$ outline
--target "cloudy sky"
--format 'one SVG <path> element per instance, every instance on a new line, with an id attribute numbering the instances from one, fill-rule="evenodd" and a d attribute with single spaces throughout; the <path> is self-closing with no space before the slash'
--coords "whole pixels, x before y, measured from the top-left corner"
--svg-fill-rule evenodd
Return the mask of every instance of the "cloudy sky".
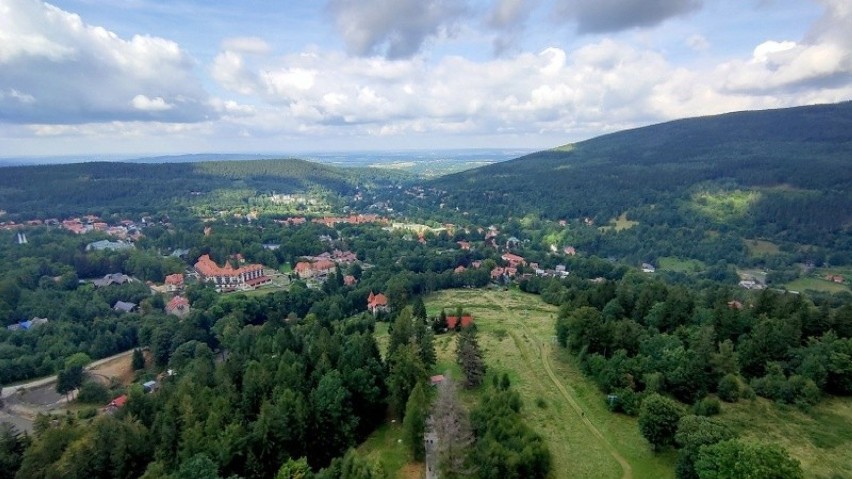
<path id="1" fill-rule="evenodd" d="M 546 148 L 591 137 L 602 133 L 682 117 L 733 111 L 852 100 L 852 3 L 848 0 L 113 0 L 0 0 L 0 156 L 83 154 L 170 154 L 200 152 L 277 152 L 485 147 Z"/>

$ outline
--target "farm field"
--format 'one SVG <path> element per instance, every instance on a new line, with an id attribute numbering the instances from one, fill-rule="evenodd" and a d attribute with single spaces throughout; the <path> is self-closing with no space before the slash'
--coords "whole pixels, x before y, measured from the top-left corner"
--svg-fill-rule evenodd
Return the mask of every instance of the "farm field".
<path id="1" fill-rule="evenodd" d="M 479 339 L 490 374 L 508 372 L 514 387 L 523 398 L 525 421 L 548 441 L 553 461 L 551 478 L 611 478 L 674 477 L 674 453 L 654 455 L 646 441 L 640 436 L 635 419 L 609 413 L 595 386 L 570 363 L 559 361 L 552 342 L 556 308 L 541 301 L 539 297 L 515 291 L 477 290 L 454 290 L 441 292 L 428 297 L 425 302 L 430 316 L 438 314 L 443 306 L 450 315 L 458 305 L 473 315 L 479 330 Z M 460 377 L 460 372 L 455 363 L 455 334 L 438 335 L 435 342 L 438 361 L 435 372 Z M 479 392 L 463 393 L 462 400 L 470 407 L 477 403 Z M 412 477 L 410 468 L 396 470 L 386 469 L 398 478 Z M 377 328 L 377 337 L 381 346 L 386 345 L 386 325 Z M 361 448 L 361 452 L 369 456 L 381 456 L 381 452 Z M 388 442 L 376 438 L 374 433 L 365 445 Z M 388 434 L 388 429 L 382 428 L 377 435 Z M 390 461 L 381 461 L 387 467 Z"/>

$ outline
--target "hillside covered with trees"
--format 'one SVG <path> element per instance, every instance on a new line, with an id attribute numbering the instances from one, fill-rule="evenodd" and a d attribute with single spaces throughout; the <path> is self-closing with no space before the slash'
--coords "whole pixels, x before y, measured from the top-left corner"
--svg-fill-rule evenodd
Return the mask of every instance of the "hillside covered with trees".
<path id="1" fill-rule="evenodd" d="M 729 114 L 680 120 L 606 135 L 581 142 L 433 180 L 429 186 L 446 192 L 437 201 L 487 221 L 532 215 L 551 220 L 587 218 L 603 226 L 622 214 L 644 226 L 683 227 L 708 231 L 738 231 L 743 237 L 759 237 L 825 247 L 852 253 L 850 230 L 852 223 L 852 102 L 835 104 Z"/>

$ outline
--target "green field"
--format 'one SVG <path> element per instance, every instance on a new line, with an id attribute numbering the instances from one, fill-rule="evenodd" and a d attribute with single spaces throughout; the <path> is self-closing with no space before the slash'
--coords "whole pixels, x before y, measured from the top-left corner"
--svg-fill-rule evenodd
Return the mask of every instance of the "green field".
<path id="1" fill-rule="evenodd" d="M 429 315 L 437 314 L 443 306 L 449 312 L 459 305 L 472 314 L 479 328 L 479 336 L 490 374 L 507 372 L 524 401 L 525 421 L 547 439 L 553 459 L 551 478 L 673 478 L 674 452 L 654 455 L 646 441 L 640 436 L 635 419 L 610 413 L 596 387 L 579 372 L 573 363 L 560 360 L 552 343 L 556 308 L 543 303 L 539 297 L 514 291 L 454 290 L 432 295 L 425 300 Z M 460 372 L 455 362 L 455 333 L 437 336 L 435 345 L 438 358 L 435 373 L 448 373 L 459 379 Z M 389 444 L 394 449 L 394 442 L 381 438 L 389 433 L 383 428 L 368 440 L 360 451 L 369 457 L 383 458 L 389 454 L 383 449 Z M 415 477 L 410 464 L 406 469 L 390 459 L 380 459 L 393 477 Z M 463 394 L 462 400 L 470 407 L 477 402 L 480 391 Z M 377 328 L 377 339 L 384 348 L 387 340 L 386 324 Z"/>
<path id="2" fill-rule="evenodd" d="M 738 190 L 728 191 L 704 191 L 694 194 L 692 198 L 692 206 L 700 213 L 708 217 L 718 221 L 727 221 L 744 216 L 753 204 L 757 202 L 761 196 L 758 191 Z"/>
<path id="3" fill-rule="evenodd" d="M 707 266 L 701 261 L 693 259 L 685 259 L 674 257 L 660 257 L 658 260 L 658 269 L 669 271 L 687 273 L 694 273 L 703 271 Z"/>
<path id="4" fill-rule="evenodd" d="M 805 278 L 800 278 L 786 284 L 787 289 L 793 291 L 805 291 L 810 290 L 821 291 L 830 293 L 849 292 L 851 288 L 846 284 L 839 284 L 820 278 L 809 277 Z"/>
<path id="5" fill-rule="evenodd" d="M 608 230 L 613 229 L 616 231 L 620 231 L 624 230 L 629 229 L 639 224 L 639 222 L 627 219 L 627 213 L 622 213 L 619 217 L 611 219 L 609 222 L 609 225 L 600 227 L 601 230 Z"/>
<path id="6" fill-rule="evenodd" d="M 780 249 L 779 246 L 772 242 L 764 240 L 754 239 L 745 239 L 744 242 L 751 255 L 755 256 L 772 255 L 780 253 Z"/>

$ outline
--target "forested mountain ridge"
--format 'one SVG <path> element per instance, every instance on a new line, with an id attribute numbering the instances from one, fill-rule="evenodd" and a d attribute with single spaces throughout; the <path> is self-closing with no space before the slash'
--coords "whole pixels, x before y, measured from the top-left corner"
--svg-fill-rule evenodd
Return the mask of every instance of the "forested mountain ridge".
<path id="1" fill-rule="evenodd" d="M 852 213 L 852 102 L 774 110 L 741 112 L 680 120 L 604 135 L 583 142 L 436 179 L 429 185 L 447 192 L 440 201 L 483 218 L 518 217 L 533 213 L 550 220 L 590 217 L 601 225 L 625 212 L 642 223 L 737 228 L 745 235 L 844 248 L 836 243 L 848 237 Z"/>
<path id="2" fill-rule="evenodd" d="M 391 183 L 405 177 L 403 173 L 372 168 L 342 168 L 295 159 L 272 159 L 247 161 L 210 161 L 191 163 L 145 164 L 117 162 L 97 162 L 55 165 L 7 167 L 0 171 L 0 209 L 5 209 L 10 216 L 24 218 L 75 215 L 93 211 L 112 210 L 147 212 L 170 207 L 189 198 L 193 193 L 197 195 L 225 189 L 246 189 L 268 193 L 272 192 L 283 193 L 302 192 L 312 188 L 321 188 L 337 194 L 352 194 L 358 186 L 379 183 Z"/>

